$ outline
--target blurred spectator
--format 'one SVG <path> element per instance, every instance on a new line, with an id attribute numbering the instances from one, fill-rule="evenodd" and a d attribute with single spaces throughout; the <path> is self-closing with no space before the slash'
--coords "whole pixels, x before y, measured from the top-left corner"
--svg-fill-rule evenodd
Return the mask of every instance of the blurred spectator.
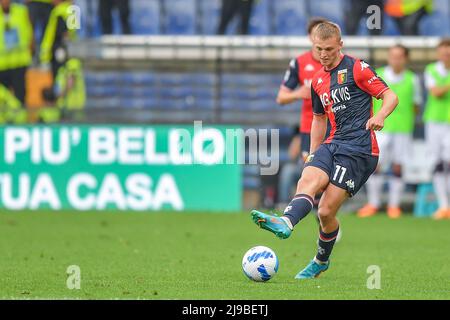
<path id="1" fill-rule="evenodd" d="M 32 60 L 32 49 L 33 43 L 32 30 L 27 7 L 21 4 L 13 3 L 9 0 L 0 0 L 0 35 L 0 84 L 13 90 L 14 94 L 23 105 L 25 104 L 26 91 L 25 78 L 26 71 Z"/>
<path id="2" fill-rule="evenodd" d="M 305 159 L 308 157 L 310 148 L 310 135 L 313 116 L 311 93 L 311 84 L 314 74 L 322 68 L 322 66 L 319 61 L 319 57 L 317 52 L 313 50 L 309 50 L 290 61 L 289 68 L 286 72 L 284 78 L 277 95 L 277 103 L 283 105 L 289 104 L 298 101 L 302 101 L 301 117 L 299 129 L 301 138 L 301 148 L 302 158 Z M 317 25 L 328 20 L 318 17 L 310 20 L 307 29 L 310 40 L 312 43 L 312 32 Z"/>
<path id="3" fill-rule="evenodd" d="M 47 25 L 50 15 L 51 11 L 53 7 L 52 0 L 25 0 L 28 6 L 31 23 L 33 28 L 35 42 L 38 50 L 43 37 L 44 31 Z M 38 39 L 36 39 L 36 35 L 40 35 Z"/>
<path id="4" fill-rule="evenodd" d="M 400 208 L 401 199 L 404 187 L 403 176 L 403 169 L 411 157 L 412 139 L 416 114 L 422 104 L 422 93 L 420 80 L 414 72 L 406 68 L 409 56 L 409 50 L 401 45 L 397 45 L 390 48 L 388 54 L 388 66 L 378 68 L 376 72 L 398 96 L 399 103 L 390 116 L 385 120 L 383 130 L 376 133 L 380 154 L 377 170 L 369 179 L 367 183 L 368 204 L 358 211 L 358 217 L 368 217 L 374 215 L 380 209 L 384 183 L 387 177 L 389 189 L 389 196 L 387 213 L 390 218 L 399 218 L 402 212 Z M 375 114 L 381 109 L 382 101 L 374 99 L 373 103 Z"/>
<path id="5" fill-rule="evenodd" d="M 279 178 L 278 189 L 278 203 L 277 207 L 284 208 L 289 202 L 292 197 L 292 194 L 299 179 L 303 164 L 301 156 L 301 138 L 299 133 L 299 129 L 297 126 L 294 130 L 293 135 L 288 150 L 289 161 L 282 166 Z"/>
<path id="6" fill-rule="evenodd" d="M 425 136 L 428 148 L 428 159 L 433 165 L 434 170 L 433 175 L 433 185 L 437 198 L 439 206 L 438 211 L 434 213 L 434 218 L 439 219 L 450 218 L 450 114 L 450 38 L 441 40 L 437 49 L 438 61 L 427 65 L 425 71 L 425 86 L 428 91 L 428 95 L 424 113 L 425 131 Z"/>
<path id="7" fill-rule="evenodd" d="M 27 114 L 26 110 L 22 108 L 22 104 L 7 88 L 0 84 L 0 124 L 13 123 L 18 124 L 27 123 Z"/>
<path id="8" fill-rule="evenodd" d="M 224 35 L 230 22 L 231 22 L 235 15 L 240 15 L 240 21 L 239 32 L 242 36 L 248 34 L 249 28 L 249 23 L 252 11 L 253 5 L 254 0 L 222 0 L 221 18 L 217 33 L 220 35 Z"/>
<path id="9" fill-rule="evenodd" d="M 369 15 L 367 12 L 367 8 L 372 5 L 377 5 L 380 9 L 381 14 L 380 29 L 368 29 L 370 35 L 381 35 L 382 31 L 383 19 L 383 12 L 384 0 L 348 0 L 347 7 L 348 9 L 345 15 L 348 17 L 345 21 L 345 26 L 346 34 L 351 35 L 357 35 L 360 24 L 361 18 L 365 17 L 367 19 Z"/>
<path id="10" fill-rule="evenodd" d="M 385 7 L 385 11 L 389 16 L 393 17 L 402 35 L 419 35 L 419 23 L 422 18 L 428 14 L 432 12 L 433 0 L 386 0 Z"/>
<path id="11" fill-rule="evenodd" d="M 113 33 L 112 20 L 112 10 L 116 7 L 119 13 L 121 23 L 122 33 L 125 34 L 131 34 L 129 19 L 130 11 L 129 0 L 99 0 L 99 12 L 102 29 L 102 34 L 106 35 Z"/>
<path id="12" fill-rule="evenodd" d="M 49 20 L 46 28 L 41 46 L 40 55 L 40 61 L 45 66 L 51 64 L 51 70 L 54 79 L 59 68 L 67 59 L 67 42 L 76 38 L 76 29 L 69 29 L 66 22 L 71 13 L 69 8 L 72 4 L 72 1 L 66 0 L 53 0 L 54 7 L 51 12 Z"/>
<path id="13" fill-rule="evenodd" d="M 49 106 L 41 109 L 39 115 L 40 122 L 49 123 L 58 122 L 62 119 L 69 118 L 74 121 L 79 121 L 83 120 L 86 95 L 85 85 L 81 60 L 69 57 L 59 69 L 55 81 L 55 85 L 50 88 L 46 88 L 43 93 L 44 98 L 49 105 Z"/>

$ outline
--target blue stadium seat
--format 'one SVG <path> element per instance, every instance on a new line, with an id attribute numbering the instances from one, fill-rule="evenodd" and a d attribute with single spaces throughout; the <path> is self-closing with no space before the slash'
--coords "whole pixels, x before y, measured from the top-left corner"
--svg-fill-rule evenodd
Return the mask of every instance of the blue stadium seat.
<path id="1" fill-rule="evenodd" d="M 344 25 L 345 9 L 345 4 L 344 0 L 314 0 L 309 3 L 310 8 L 311 12 L 311 16 L 320 16 L 328 19 L 342 26 Z"/>
<path id="2" fill-rule="evenodd" d="M 189 83 L 190 79 L 190 75 L 189 74 L 181 73 L 158 73 L 157 75 L 156 73 L 156 78 L 160 86 L 178 86 L 187 83 Z"/>
<path id="3" fill-rule="evenodd" d="M 160 20 L 161 15 L 160 0 L 131 0 L 130 3 L 130 19 L 131 29 L 133 34 L 143 35 L 150 34 L 160 34 L 161 21 Z"/>
<path id="4" fill-rule="evenodd" d="M 211 85 L 211 86 L 215 85 L 217 81 L 216 76 L 215 74 L 209 73 L 191 73 L 190 75 L 189 73 L 190 83 L 197 85 L 203 85 L 201 86 L 207 85 Z"/>
<path id="5" fill-rule="evenodd" d="M 119 94 L 118 88 L 114 85 L 110 85 L 106 86 L 87 86 L 86 91 L 87 96 L 94 97 L 111 97 L 118 96 Z"/>
<path id="6" fill-rule="evenodd" d="M 158 92 L 157 88 L 156 88 L 152 86 L 144 86 L 140 87 L 134 86 L 121 86 L 118 88 L 121 97 L 126 98 L 134 97 L 141 98 L 147 98 L 156 97 Z"/>
<path id="7" fill-rule="evenodd" d="M 215 106 L 215 100 L 213 99 L 197 97 L 196 99 L 195 97 L 195 102 L 194 107 L 198 109 L 209 110 L 213 110 Z"/>
<path id="8" fill-rule="evenodd" d="M 97 98 L 92 98 L 88 97 L 86 104 L 87 109 L 88 108 L 118 108 L 122 107 L 121 102 L 117 97 Z"/>
<path id="9" fill-rule="evenodd" d="M 274 18 L 275 34 L 282 35 L 307 35 L 306 27 L 308 19 L 306 11 L 305 4 L 304 0 L 278 0 L 274 2 Z"/>
<path id="10" fill-rule="evenodd" d="M 394 19 L 388 15 L 386 14 L 384 14 L 384 20 L 382 28 L 383 28 L 383 35 L 391 36 L 395 36 L 400 35 L 400 32 Z"/>
<path id="11" fill-rule="evenodd" d="M 448 0 L 433 0 L 433 10 L 432 14 L 425 16 L 421 21 L 419 25 L 419 31 L 420 35 L 431 36 L 450 36 L 450 4 Z"/>
<path id="12" fill-rule="evenodd" d="M 121 107 L 124 108 L 133 108 L 138 109 L 157 108 L 159 104 L 159 100 L 155 97 L 139 98 L 132 98 L 132 99 L 123 97 L 120 101 Z"/>
<path id="13" fill-rule="evenodd" d="M 96 85 L 106 85 L 116 83 L 119 81 L 121 74 L 120 72 L 115 72 L 111 71 L 105 72 L 99 72 L 94 71 L 90 72 L 85 72 L 84 75 L 87 86 Z"/>
<path id="14" fill-rule="evenodd" d="M 254 4 L 254 6 L 250 20 L 249 25 L 249 33 L 252 35 L 269 35 L 271 32 L 271 4 L 272 4 L 270 0 L 260 0 Z"/>
<path id="15" fill-rule="evenodd" d="M 142 72 L 131 71 L 127 72 L 122 72 L 121 77 L 120 75 L 121 82 L 128 85 L 147 86 L 154 85 L 156 82 L 156 75 L 150 72 Z"/>
<path id="16" fill-rule="evenodd" d="M 221 0 L 199 0 L 199 10 L 200 16 L 199 20 L 200 24 L 200 30 L 201 34 L 208 35 L 212 35 L 216 34 L 218 26 L 220 20 L 221 4 Z"/>
<path id="17" fill-rule="evenodd" d="M 166 34 L 183 35 L 191 35 L 196 33 L 196 5 L 195 0 L 173 0 L 169 1 L 164 1 L 164 10 L 165 14 L 164 21 L 164 30 Z"/>

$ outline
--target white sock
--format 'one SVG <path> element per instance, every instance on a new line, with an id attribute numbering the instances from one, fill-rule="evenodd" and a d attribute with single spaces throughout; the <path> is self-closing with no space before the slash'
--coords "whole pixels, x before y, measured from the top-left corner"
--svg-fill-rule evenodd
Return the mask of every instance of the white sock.
<path id="1" fill-rule="evenodd" d="M 288 217 L 286 217 L 282 216 L 281 219 L 283 219 L 286 223 L 290 229 L 291 230 L 293 230 L 293 226 L 292 223 Z"/>
<path id="2" fill-rule="evenodd" d="M 379 174 L 374 174 L 368 179 L 367 184 L 367 190 L 368 200 L 369 204 L 377 208 L 381 206 L 380 198 L 382 190 L 383 182 L 383 175 Z"/>
<path id="3" fill-rule="evenodd" d="M 391 207 L 400 207 L 402 193 L 404 188 L 404 183 L 402 179 L 398 177 L 390 177 L 389 180 L 389 201 L 388 206 Z"/>
<path id="4" fill-rule="evenodd" d="M 440 209 L 448 208 L 447 184 L 446 178 L 447 178 L 445 173 L 436 173 L 433 177 L 433 185 Z"/>

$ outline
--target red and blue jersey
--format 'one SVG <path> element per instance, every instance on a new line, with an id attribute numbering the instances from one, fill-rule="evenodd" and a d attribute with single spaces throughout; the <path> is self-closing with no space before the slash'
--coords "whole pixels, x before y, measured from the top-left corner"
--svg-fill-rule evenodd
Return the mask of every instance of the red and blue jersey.
<path id="1" fill-rule="evenodd" d="M 306 85 L 310 86 L 314 74 L 322 68 L 320 62 L 314 59 L 311 51 L 301 54 L 290 62 L 289 68 L 286 72 L 281 88 L 288 90 L 293 90 L 300 86 Z M 310 134 L 313 115 L 312 106 L 312 99 L 303 99 L 300 124 L 300 132 Z"/>
<path id="2" fill-rule="evenodd" d="M 322 115 L 326 114 L 331 124 L 331 131 L 329 136 L 324 143 L 333 143 L 345 146 L 351 152 L 355 152 L 377 156 L 379 155 L 379 150 L 374 130 L 366 130 L 366 123 L 373 115 L 372 97 L 378 98 L 389 88 L 386 84 L 366 62 L 346 55 L 343 55 L 339 64 L 334 68 L 330 70 L 326 70 L 323 68 L 314 75 L 311 90 L 313 109 L 314 114 Z"/>

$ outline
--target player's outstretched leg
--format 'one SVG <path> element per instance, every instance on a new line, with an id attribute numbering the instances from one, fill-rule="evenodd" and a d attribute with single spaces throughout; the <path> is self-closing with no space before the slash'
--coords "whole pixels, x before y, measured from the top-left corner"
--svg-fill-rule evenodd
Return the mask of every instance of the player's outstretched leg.
<path id="1" fill-rule="evenodd" d="M 320 230 L 319 231 L 318 250 L 316 256 L 311 260 L 309 264 L 294 277 L 297 279 L 309 279 L 318 277 L 320 274 L 328 269 L 330 264 L 329 258 L 339 233 L 339 224 L 336 218 L 336 214 L 342 203 L 346 200 L 348 196 L 346 191 L 342 189 L 330 184 L 327 188 L 323 196 L 319 205 Z"/>
<path id="2" fill-rule="evenodd" d="M 269 231 L 273 233 L 278 237 L 282 239 L 286 239 L 290 236 L 295 225 L 311 211 L 314 205 L 314 201 L 313 198 L 316 193 L 321 190 L 328 184 L 329 180 L 328 175 L 320 169 L 313 167 L 306 167 L 303 172 L 302 176 L 297 185 L 297 193 L 284 211 L 284 215 L 280 217 L 275 215 L 271 215 L 255 210 L 254 209 L 251 213 L 252 220 L 261 228 Z"/>

